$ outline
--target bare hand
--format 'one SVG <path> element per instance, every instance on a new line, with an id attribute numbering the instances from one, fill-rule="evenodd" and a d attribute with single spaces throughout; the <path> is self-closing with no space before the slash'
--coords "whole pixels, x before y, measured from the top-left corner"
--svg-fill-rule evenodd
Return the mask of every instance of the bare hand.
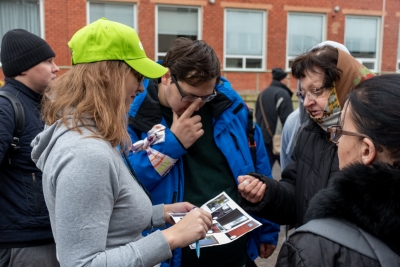
<path id="1" fill-rule="evenodd" d="M 270 244 L 262 243 L 260 244 L 259 253 L 259 257 L 267 259 L 265 258 L 267 258 L 272 255 L 272 254 L 276 248 L 276 245 Z"/>
<path id="2" fill-rule="evenodd" d="M 198 107 L 202 99 L 199 98 L 190 105 L 180 117 L 173 111 L 173 122 L 170 129 L 175 135 L 183 145 L 185 149 L 187 149 L 204 134 L 204 130 L 202 128 L 201 117 L 198 115 L 191 117 Z"/>
<path id="3" fill-rule="evenodd" d="M 238 178 L 239 186 L 238 184 L 238 189 L 242 196 L 244 198 L 248 201 L 252 203 L 256 203 L 260 202 L 263 198 L 265 194 L 266 190 L 266 184 L 265 184 L 260 180 L 254 177 L 249 175 L 244 175 L 246 176 L 239 176 Z"/>
<path id="4" fill-rule="evenodd" d="M 175 224 L 174 220 L 171 217 L 168 213 L 178 213 L 189 212 L 193 209 L 194 205 L 188 202 L 181 202 L 172 204 L 166 205 L 164 205 L 164 216 L 165 222 L 171 224 Z"/>
<path id="5" fill-rule="evenodd" d="M 196 241 L 201 239 L 205 237 L 207 232 L 211 226 L 212 222 L 211 214 L 199 208 L 191 210 L 188 214 L 183 217 L 179 222 L 167 229 L 162 231 L 166 239 L 170 246 L 170 249 L 173 250 L 178 247 L 184 247 L 189 245 Z"/>

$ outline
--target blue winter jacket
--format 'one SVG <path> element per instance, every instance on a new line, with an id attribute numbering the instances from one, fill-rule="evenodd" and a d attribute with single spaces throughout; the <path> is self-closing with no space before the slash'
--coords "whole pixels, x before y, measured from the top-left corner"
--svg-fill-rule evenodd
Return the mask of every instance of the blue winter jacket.
<path id="1" fill-rule="evenodd" d="M 42 131 L 44 127 L 44 123 L 40 118 L 40 104 L 42 96 L 36 93 L 21 83 L 14 79 L 6 78 L 6 85 L 0 89 L 15 94 L 20 101 L 23 107 L 25 116 L 25 123 L 19 143 L 20 149 L 13 152 L 9 151 L 15 126 L 14 119 L 14 110 L 9 101 L 5 97 L 0 97 L 0 160 L 1 164 L 0 173 L 0 248 L 27 247 L 54 242 L 50 225 L 49 215 L 45 202 L 42 189 L 42 173 L 31 159 L 31 154 L 32 148 L 30 145 L 35 136 Z"/>
<path id="2" fill-rule="evenodd" d="M 128 158 L 140 179 L 153 196 L 153 204 L 163 203 L 168 204 L 183 201 L 184 176 L 182 156 L 187 152 L 168 127 L 162 115 L 158 98 L 157 80 L 151 80 L 148 86 L 148 80 L 145 84 L 146 91 L 136 97 L 129 112 L 129 122 L 128 131 L 133 143 L 139 140 L 138 134 L 142 140 L 147 136 L 147 132 L 156 124 L 166 125 L 166 142 L 153 145 L 152 148 L 174 159 L 179 159 L 168 173 L 163 178 L 158 174 L 151 164 L 145 151 L 134 154 L 130 153 Z M 261 173 L 272 178 L 271 171 L 260 128 L 256 125 L 255 134 L 257 162 L 255 171 L 247 138 L 248 108 L 240 96 L 232 88 L 228 80 L 221 78 L 221 82 L 217 87 L 217 97 L 210 102 L 212 112 L 214 129 L 214 136 L 217 146 L 225 156 L 232 171 L 237 184 L 237 177 L 254 171 Z M 248 254 L 251 259 L 257 258 L 260 243 L 277 244 L 279 225 L 256 217 L 264 225 L 251 232 L 248 244 Z M 174 267 L 180 266 L 181 249 L 176 249 L 172 260 L 161 263 L 163 267 L 169 266 Z"/>

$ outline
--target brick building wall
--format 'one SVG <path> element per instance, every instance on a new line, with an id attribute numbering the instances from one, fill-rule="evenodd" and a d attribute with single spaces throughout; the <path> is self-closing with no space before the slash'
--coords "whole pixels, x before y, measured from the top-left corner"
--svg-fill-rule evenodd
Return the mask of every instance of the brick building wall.
<path id="1" fill-rule="evenodd" d="M 256 94 L 267 86 L 271 81 L 271 69 L 275 67 L 285 68 L 286 58 L 288 12 L 309 12 L 326 14 L 326 39 L 344 43 L 345 21 L 346 15 L 379 16 L 384 23 L 383 42 L 381 46 L 382 53 L 381 58 L 381 73 L 396 72 L 399 37 L 400 5 L 400 0 L 372 0 L 358 1 L 338 0 L 334 1 L 328 0 L 216 0 L 213 4 L 208 0 L 108 0 L 104 2 L 128 2 L 137 4 L 138 32 L 148 57 L 155 59 L 155 33 L 155 12 L 157 4 L 168 4 L 201 7 L 202 21 L 202 38 L 214 48 L 223 66 L 224 50 L 224 8 L 254 9 L 266 11 L 266 38 L 265 71 L 226 71 L 222 67 L 222 74 L 230 80 L 234 88 L 242 94 Z M 70 54 L 67 43 L 76 31 L 86 25 L 87 19 L 87 0 L 44 0 L 44 14 L 45 38 L 56 53 L 56 63 L 61 67 L 60 75 L 70 68 Z M 290 88 L 295 89 L 297 83 L 296 79 L 291 79 Z M 340 8 L 339 12 L 334 12 L 334 5 Z M 5 78 L 0 70 L 0 81 Z"/>

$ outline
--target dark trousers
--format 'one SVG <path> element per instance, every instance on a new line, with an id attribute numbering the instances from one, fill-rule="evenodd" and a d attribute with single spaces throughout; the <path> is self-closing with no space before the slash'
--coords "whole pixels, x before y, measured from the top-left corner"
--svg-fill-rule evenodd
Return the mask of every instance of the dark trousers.
<path id="1" fill-rule="evenodd" d="M 56 255 L 56 249 L 55 244 L 49 244 L 47 245 L 38 246 L 32 247 L 20 248 L 0 249 L 0 267 L 23 267 L 27 266 L 34 267 L 56 267 L 60 266 L 57 260 Z"/>

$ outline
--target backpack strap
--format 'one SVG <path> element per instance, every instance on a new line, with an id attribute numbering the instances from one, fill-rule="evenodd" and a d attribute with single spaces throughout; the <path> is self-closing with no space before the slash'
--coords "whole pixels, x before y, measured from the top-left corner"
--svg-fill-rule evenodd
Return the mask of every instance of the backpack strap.
<path id="1" fill-rule="evenodd" d="M 379 261 L 382 267 L 399 266 L 400 262 L 400 257 L 395 253 L 385 244 L 380 240 L 356 226 L 352 224 L 334 219 L 327 218 L 325 219 L 319 219 L 313 220 L 295 230 L 291 235 L 303 232 L 315 234 L 330 240 L 357 252 L 358 253 Z"/>
<path id="2" fill-rule="evenodd" d="M 255 124 L 253 120 L 253 109 L 248 107 L 248 121 L 247 132 L 248 142 L 251 154 L 254 167 L 254 171 L 256 171 L 256 164 L 257 166 L 256 157 L 256 144 L 254 136 L 255 130 Z"/>
<path id="3" fill-rule="evenodd" d="M 0 90 L 0 96 L 7 98 L 9 100 L 13 107 L 15 116 L 14 115 L 14 119 L 15 127 L 13 133 L 13 139 L 11 143 L 11 150 L 14 151 L 21 149 L 18 145 L 19 141 L 19 139 L 22 134 L 23 129 L 25 120 L 24 111 L 21 103 L 17 97 L 11 93 L 3 90 Z"/>

